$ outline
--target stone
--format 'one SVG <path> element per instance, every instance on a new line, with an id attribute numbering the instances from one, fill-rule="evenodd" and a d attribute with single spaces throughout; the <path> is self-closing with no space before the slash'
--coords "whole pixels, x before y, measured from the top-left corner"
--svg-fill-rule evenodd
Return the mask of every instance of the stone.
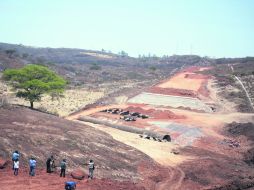
<path id="1" fill-rule="evenodd" d="M 78 169 L 71 172 L 72 179 L 73 178 L 74 179 L 83 180 L 84 179 L 86 175 L 84 171 L 80 169 Z"/>

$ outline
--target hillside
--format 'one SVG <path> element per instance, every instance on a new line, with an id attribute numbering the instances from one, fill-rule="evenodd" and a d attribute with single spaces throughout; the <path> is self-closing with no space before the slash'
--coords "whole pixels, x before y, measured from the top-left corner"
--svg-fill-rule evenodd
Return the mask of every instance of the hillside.
<path id="1" fill-rule="evenodd" d="M 105 104 L 109 102 L 114 102 L 125 101 L 128 96 L 136 95 L 137 91 L 131 90 L 134 88 L 142 90 L 156 83 L 174 73 L 182 66 L 187 65 L 199 64 L 200 65 L 207 64 L 205 59 L 198 56 L 175 56 L 159 58 L 160 57 L 149 57 L 133 58 L 125 55 L 121 55 L 110 53 L 103 51 L 95 51 L 79 49 L 57 48 L 39 48 L 12 44 L 0 43 L 0 71 L 9 68 L 19 68 L 26 64 L 35 63 L 45 65 L 64 77 L 69 83 L 68 87 L 62 98 L 51 101 L 51 97 L 47 96 L 43 97 L 42 103 L 35 103 L 35 108 L 62 116 L 66 116 L 86 106 L 97 102 Z M 26 102 L 16 98 L 11 91 L 0 80 L 0 94 L 8 93 L 8 103 L 27 105 Z"/>
<path id="2" fill-rule="evenodd" d="M 0 182 L 0 186 L 5 190 L 25 188 L 31 188 L 35 190 L 58 189 L 63 184 L 65 180 L 58 180 L 58 172 L 52 173 L 52 178 L 58 182 L 48 183 L 49 176 L 44 171 L 45 160 L 49 155 L 54 154 L 58 165 L 61 158 L 66 158 L 68 162 L 68 180 L 71 179 L 70 172 L 79 168 L 85 169 L 84 163 L 92 158 L 96 164 L 96 180 L 90 181 L 85 180 L 79 181 L 79 188 L 86 190 L 93 189 L 174 190 L 197 189 L 201 190 L 206 189 L 213 190 L 250 189 L 254 187 L 253 136 L 254 110 L 252 105 L 254 100 L 253 87 L 254 62 L 252 58 L 213 59 L 193 55 L 133 58 L 126 55 L 119 55 L 102 51 L 60 48 L 37 48 L 20 45 L 0 44 L 0 64 L 1 70 L 9 68 L 18 68 L 26 64 L 37 62 L 52 69 L 70 82 L 63 96 L 54 98 L 47 95 L 43 97 L 41 102 L 35 103 L 36 111 L 26 108 L 27 102 L 16 98 L 14 92 L 4 83 L 0 82 L 0 160 L 9 160 L 13 150 L 18 149 L 22 152 L 21 161 L 22 171 L 19 179 L 12 176 L 5 177 L 11 173 L 10 166 L 0 171 L 0 177 L 5 179 Z M 33 180 L 27 176 L 27 159 L 33 155 L 38 159 L 38 175 Z M 25 186 L 17 186 L 17 182 L 21 183 Z M 29 182 L 23 184 L 24 179 Z"/>
<path id="3" fill-rule="evenodd" d="M 13 150 L 18 149 L 21 153 L 21 163 L 22 167 L 26 166 L 30 156 L 35 156 L 40 167 L 44 167 L 46 159 L 52 154 L 54 155 L 57 160 L 56 164 L 58 165 L 61 159 L 67 158 L 69 171 L 79 167 L 84 167 L 83 164 L 91 159 L 95 160 L 98 170 L 97 177 L 106 177 L 106 178 L 127 180 L 140 178 L 137 172 L 137 168 L 142 162 L 151 165 L 153 163 L 149 157 L 142 153 L 113 139 L 113 138 L 105 133 L 88 126 L 86 126 L 50 115 L 22 107 L 12 106 L 5 108 L 0 108 L 0 118 L 1 122 L 0 127 L 1 132 L 0 145 L 0 157 L 10 160 Z"/>

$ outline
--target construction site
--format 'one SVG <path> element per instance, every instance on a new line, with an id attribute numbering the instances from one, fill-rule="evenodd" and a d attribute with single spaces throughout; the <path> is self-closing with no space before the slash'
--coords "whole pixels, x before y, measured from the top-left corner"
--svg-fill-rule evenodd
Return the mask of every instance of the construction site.
<path id="1" fill-rule="evenodd" d="M 156 162 L 166 168 L 180 172 L 176 184 L 172 187 L 172 180 L 161 180 L 161 187 L 171 187 L 170 189 L 201 189 L 208 185 L 210 189 L 219 189 L 220 182 L 229 183 L 231 179 L 226 176 L 228 175 L 234 177 L 245 176 L 247 183 L 253 183 L 253 170 L 246 165 L 241 174 L 236 171 L 234 163 L 239 166 L 243 162 L 242 153 L 252 146 L 248 139 L 242 136 L 235 138 L 225 135 L 224 127 L 232 123 L 253 123 L 253 113 L 240 113 L 230 105 L 230 101 L 218 96 L 220 90 L 215 86 L 216 79 L 212 76 L 200 74 L 201 71 L 212 69 L 207 67 L 189 67 L 178 72 L 168 79 L 157 84 L 135 96 L 130 98 L 121 104 L 102 106 L 93 106 L 71 115 L 66 119 L 77 121 L 103 131 L 110 135 L 116 140 L 135 148 L 149 156 Z M 211 168 L 208 166 L 216 163 L 217 167 Z M 231 160 L 229 165 L 224 163 Z M 198 173 L 193 171 L 198 169 Z M 228 189 L 232 189 L 230 185 Z"/>
<path id="2" fill-rule="evenodd" d="M 253 113 L 238 112 L 237 102 L 231 102 L 222 95 L 227 93 L 227 88 L 221 89 L 217 78 L 210 73 L 213 67 L 190 66 L 176 70 L 167 78 L 141 90 L 133 88 L 132 91 L 137 93 L 126 93 L 124 99 L 122 94 L 118 97 L 109 97 L 102 99 L 103 104 L 98 101 L 83 108 L 63 118 L 58 117 L 33 111 L 23 107 L 13 107 L 1 108 L 1 150 L 2 159 L 0 163 L 0 179 L 9 178 L 0 182 L 1 188 L 5 190 L 26 189 L 41 190 L 48 189 L 57 190 L 65 181 L 56 179 L 57 173 L 50 174 L 50 178 L 55 179 L 55 182 L 46 182 L 49 178 L 43 170 L 45 155 L 52 153 L 59 159 L 63 157 L 68 160 L 69 168 L 67 179 L 77 181 L 79 189 L 136 189 L 163 190 L 207 189 L 211 190 L 228 189 L 250 189 L 254 186 L 253 153 Z M 38 175 L 33 178 L 26 177 L 27 168 L 24 160 L 20 163 L 23 168 L 19 177 L 9 176 L 12 171 L 8 167 L 8 156 L 16 147 L 16 142 L 19 142 L 19 150 L 24 153 L 23 157 L 27 159 L 31 154 L 36 155 L 39 162 Z M 84 180 L 73 179 L 73 173 L 78 176 L 87 176 L 86 171 L 83 167 L 82 162 L 92 157 L 97 164 L 95 181 L 80 178 Z M 229 91 L 242 91 L 240 84 L 239 86 L 230 86 Z M 17 113 L 15 117 L 11 112 Z M 3 146 L 6 142 L 9 146 Z"/>
<path id="3" fill-rule="evenodd" d="M 70 82 L 61 97 L 53 97 L 48 94 L 43 95 L 40 101 L 34 103 L 34 109 L 28 108 L 29 102 L 16 96 L 15 91 L 4 81 L 0 81 L 0 190 L 17 190 L 21 189 L 44 190 L 55 190 L 62 189 L 65 181 L 76 181 L 77 189 L 90 190 L 100 189 L 120 190 L 186 190 L 190 189 L 205 190 L 249 190 L 254 188 L 254 151 L 253 147 L 254 137 L 253 78 L 253 59 L 246 58 L 226 61 L 222 64 L 217 64 L 215 60 L 194 56 L 174 56 L 166 58 L 150 58 L 146 60 L 129 57 L 122 57 L 112 54 L 90 53 L 84 55 L 85 50 L 51 49 L 35 49 L 21 46 L 1 44 L 0 58 L 4 64 L 0 65 L 3 70 L 10 68 L 20 68 L 33 61 L 43 55 L 55 61 L 68 60 L 77 60 L 77 64 L 61 63 L 52 64 L 44 63 L 46 67 L 67 78 Z M 11 156 L 14 150 L 19 150 L 21 154 L 20 165 L 20 173 L 17 177 L 13 175 Z M 6 53 L 5 46 L 10 47 L 20 48 L 20 52 L 33 52 L 35 57 L 21 58 L 21 54 L 11 57 Z M 55 171 L 49 174 L 45 172 L 45 161 L 50 155 L 54 155 L 56 166 Z M 32 177 L 28 175 L 29 168 L 28 161 L 31 156 L 35 157 L 38 163 L 36 175 Z M 86 164 L 90 159 L 94 160 L 96 167 L 93 180 L 88 179 L 88 170 Z M 59 178 L 60 162 L 63 158 L 67 160 L 67 167 L 66 178 Z M 90 60 L 97 62 L 102 61 L 100 70 L 89 69 Z M 156 65 L 156 69 L 150 69 L 151 65 Z"/>

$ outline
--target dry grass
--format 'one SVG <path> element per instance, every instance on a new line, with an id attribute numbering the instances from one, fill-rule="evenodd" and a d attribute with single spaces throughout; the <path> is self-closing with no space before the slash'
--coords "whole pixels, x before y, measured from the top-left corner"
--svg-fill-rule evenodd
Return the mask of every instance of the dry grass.
<path id="1" fill-rule="evenodd" d="M 74 112 L 87 105 L 96 102 L 96 101 L 104 96 L 104 92 L 102 91 L 89 91 L 85 89 L 69 89 L 71 90 L 66 90 L 61 98 L 52 100 L 52 98 L 48 95 L 43 96 L 41 102 L 36 102 L 34 103 L 34 107 L 43 111 L 45 111 L 61 116 L 66 116 L 73 112 Z M 16 98 L 13 94 L 10 99 L 10 103 L 14 104 L 18 104 L 22 105 L 29 106 L 29 102 L 19 98 Z"/>

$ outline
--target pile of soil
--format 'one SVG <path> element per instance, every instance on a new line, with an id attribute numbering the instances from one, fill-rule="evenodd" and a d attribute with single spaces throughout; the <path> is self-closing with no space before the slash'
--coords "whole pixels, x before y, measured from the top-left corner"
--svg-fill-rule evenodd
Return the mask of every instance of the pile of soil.
<path id="1" fill-rule="evenodd" d="M 185 117 L 181 115 L 177 115 L 172 112 L 168 110 L 163 110 L 149 109 L 147 110 L 140 107 L 137 107 L 131 106 L 125 109 L 127 112 L 127 110 L 131 112 L 138 112 L 142 114 L 148 115 L 150 117 L 148 118 L 165 119 L 184 119 Z"/>
<path id="2" fill-rule="evenodd" d="M 148 92 L 152 93 L 161 94 L 167 95 L 180 96 L 191 97 L 195 98 L 197 97 L 197 93 L 193 92 L 195 91 L 182 89 L 168 88 L 162 88 L 154 86 L 154 87 L 151 88 Z"/>

